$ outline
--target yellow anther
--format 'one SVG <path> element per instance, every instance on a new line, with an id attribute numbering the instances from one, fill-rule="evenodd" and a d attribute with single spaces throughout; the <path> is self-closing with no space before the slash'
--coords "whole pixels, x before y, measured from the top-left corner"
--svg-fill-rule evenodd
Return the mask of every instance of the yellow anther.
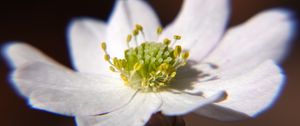
<path id="1" fill-rule="evenodd" d="M 110 60 L 110 56 L 107 54 L 105 54 L 104 57 L 105 60 L 108 61 Z"/>
<path id="2" fill-rule="evenodd" d="M 181 36 L 177 35 L 175 35 L 173 36 L 175 40 L 180 40 L 181 38 Z"/>
<path id="3" fill-rule="evenodd" d="M 157 30 L 157 34 L 160 35 L 162 33 L 163 29 L 162 27 L 158 27 Z"/>
<path id="4" fill-rule="evenodd" d="M 189 56 L 189 52 L 184 52 L 182 55 L 183 60 L 184 59 L 187 59 Z"/>
<path id="5" fill-rule="evenodd" d="M 164 71 L 168 69 L 169 68 L 169 64 L 165 63 L 163 63 L 159 66 L 159 70 Z"/>
<path id="6" fill-rule="evenodd" d="M 135 63 L 134 68 L 134 70 L 140 70 L 141 69 L 143 65 L 139 63 Z"/>
<path id="7" fill-rule="evenodd" d="M 134 29 L 136 30 L 133 30 L 132 34 L 135 36 L 137 36 L 139 34 L 139 30 L 138 29 Z"/>
<path id="8" fill-rule="evenodd" d="M 176 72 L 172 72 L 171 75 L 172 78 L 176 76 Z"/>
<path id="9" fill-rule="evenodd" d="M 102 42 L 101 45 L 102 50 L 104 50 L 104 52 L 107 48 L 107 46 L 105 42 Z"/>
<path id="10" fill-rule="evenodd" d="M 116 72 L 115 68 L 112 66 L 109 67 L 109 68 L 112 72 Z"/>
<path id="11" fill-rule="evenodd" d="M 136 25 L 136 29 L 140 31 L 143 31 L 143 27 L 141 25 L 137 24 Z"/>
<path id="12" fill-rule="evenodd" d="M 174 57 L 178 57 L 181 53 L 182 49 L 181 46 L 177 45 L 175 48 L 173 53 Z"/>
<path id="13" fill-rule="evenodd" d="M 159 83 L 159 86 L 164 86 L 166 84 L 164 83 Z"/>
<path id="14" fill-rule="evenodd" d="M 176 49 L 180 54 L 182 50 L 182 47 L 178 45 L 175 47 L 175 51 Z"/>
<path id="15" fill-rule="evenodd" d="M 129 34 L 127 37 L 126 41 L 127 41 L 128 44 L 132 39 L 132 35 Z"/>
<path id="16" fill-rule="evenodd" d="M 122 65 L 122 60 L 120 60 L 115 57 L 113 59 L 113 63 L 114 67 L 118 70 L 121 70 L 123 66 L 122 67 L 123 63 Z"/>
<path id="17" fill-rule="evenodd" d="M 116 65 L 118 61 L 118 58 L 114 57 L 113 60 L 113 64 Z"/>
<path id="18" fill-rule="evenodd" d="M 123 81 L 127 83 L 128 81 L 128 77 L 127 79 L 126 75 L 122 74 L 120 75 Z"/>
<path id="19" fill-rule="evenodd" d="M 172 41 L 167 38 L 163 40 L 163 43 L 167 45 L 169 45 L 171 42 Z"/>
<path id="20" fill-rule="evenodd" d="M 141 44 L 141 47 L 145 47 L 146 43 L 145 42 Z"/>

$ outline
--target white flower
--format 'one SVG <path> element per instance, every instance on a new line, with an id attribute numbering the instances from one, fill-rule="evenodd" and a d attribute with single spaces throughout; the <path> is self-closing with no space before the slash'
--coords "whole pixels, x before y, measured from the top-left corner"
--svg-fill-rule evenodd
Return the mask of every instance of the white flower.
<path id="1" fill-rule="evenodd" d="M 30 105 L 34 108 L 70 116 L 75 116 L 78 126 L 142 126 L 148 121 L 152 114 L 160 111 L 165 115 L 182 115 L 193 111 L 199 114 L 221 120 L 235 120 L 254 117 L 272 105 L 279 94 L 284 84 L 284 76 L 281 70 L 274 62 L 279 62 L 284 56 L 289 44 L 289 40 L 292 36 L 294 23 L 288 11 L 281 9 L 268 10 L 259 14 L 245 23 L 232 28 L 225 32 L 230 11 L 229 0 L 185 0 L 181 11 L 175 21 L 168 25 L 162 33 L 156 31 L 160 24 L 153 10 L 142 0 L 119 0 L 108 23 L 87 19 L 78 19 L 73 21 L 69 28 L 69 43 L 74 66 L 76 71 L 71 70 L 61 65 L 31 46 L 24 43 L 11 43 L 6 46 L 4 53 L 14 69 L 11 77 L 14 85 L 21 95 L 29 99 Z M 133 83 L 133 81 L 145 79 L 141 77 L 131 79 L 129 75 L 123 75 L 127 78 L 122 80 L 118 73 L 109 71 L 109 64 L 101 57 L 108 55 L 122 58 L 126 49 L 126 36 L 130 33 L 135 24 L 143 26 L 139 35 L 134 36 L 139 44 L 144 39 L 148 41 L 161 41 L 165 38 L 171 38 L 175 35 L 182 35 L 182 39 L 174 44 L 182 46 L 185 52 L 189 51 L 190 56 L 186 65 L 177 70 L 177 68 L 165 75 L 152 75 L 156 77 L 170 77 L 168 81 L 160 81 L 165 87 L 161 88 L 154 83 L 151 88 L 146 77 L 146 87 L 139 83 Z M 130 73 L 140 69 L 141 65 L 135 63 L 130 65 L 133 69 L 126 71 Z M 107 41 L 107 47 L 104 47 L 105 53 L 100 49 L 100 41 Z M 186 64 L 184 59 L 177 59 L 181 63 Z M 129 46 L 133 47 L 135 42 L 131 42 Z M 116 72 L 117 66 L 112 66 Z M 153 82 L 159 82 L 157 78 Z M 105 59 L 111 61 L 110 57 Z M 180 47 L 179 56 L 181 51 Z"/>

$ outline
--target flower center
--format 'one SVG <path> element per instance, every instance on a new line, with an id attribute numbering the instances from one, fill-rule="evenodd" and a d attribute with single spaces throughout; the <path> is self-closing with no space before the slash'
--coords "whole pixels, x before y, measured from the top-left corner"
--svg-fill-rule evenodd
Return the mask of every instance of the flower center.
<path id="1" fill-rule="evenodd" d="M 154 92 L 161 91 L 169 87 L 172 80 L 176 75 L 177 69 L 185 65 L 188 57 L 189 57 L 189 52 L 183 52 L 181 46 L 177 45 L 174 48 L 176 41 L 181 39 L 182 36 L 174 35 L 174 39 L 171 43 L 171 40 L 167 38 L 162 41 L 164 42 L 145 41 L 138 45 L 137 37 L 141 34 L 144 39 L 144 34 L 142 25 L 136 25 L 136 26 L 132 33 L 127 36 L 127 44 L 128 48 L 124 52 L 124 59 L 120 59 L 116 57 L 111 59 L 107 51 L 106 43 L 104 41 L 101 45 L 102 49 L 105 53 L 104 59 L 111 65 L 109 69 L 113 72 L 118 72 L 126 85 L 132 88 L 147 92 L 152 91 Z M 129 44 L 132 40 L 133 37 L 136 45 L 135 47 L 130 47 Z M 157 31 L 158 36 L 162 33 L 162 28 L 158 28 Z"/>

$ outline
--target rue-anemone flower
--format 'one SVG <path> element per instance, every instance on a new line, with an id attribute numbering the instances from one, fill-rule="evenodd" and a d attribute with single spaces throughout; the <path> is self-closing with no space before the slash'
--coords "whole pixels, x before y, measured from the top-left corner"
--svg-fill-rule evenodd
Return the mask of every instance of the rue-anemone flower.
<path id="1" fill-rule="evenodd" d="M 170 116 L 182 115 L 192 112 L 205 116 L 221 120 L 236 120 L 254 117 L 271 106 L 278 96 L 284 84 L 285 77 L 277 63 L 285 56 L 293 33 L 294 22 L 289 11 L 282 9 L 274 9 L 265 11 L 255 16 L 245 23 L 226 30 L 227 23 L 230 12 L 230 0 L 185 0 L 180 12 L 174 21 L 163 29 L 160 24 L 154 12 L 146 2 L 141 0 L 120 0 L 116 2 L 115 8 L 108 23 L 87 18 L 74 19 L 68 28 L 70 50 L 74 67 L 74 71 L 61 65 L 35 48 L 25 43 L 15 42 L 8 44 L 4 49 L 4 55 L 11 65 L 13 71 L 10 77 L 13 85 L 20 94 L 27 99 L 33 108 L 64 115 L 76 117 L 77 126 L 143 126 L 154 113 L 160 112 L 165 115 Z"/>

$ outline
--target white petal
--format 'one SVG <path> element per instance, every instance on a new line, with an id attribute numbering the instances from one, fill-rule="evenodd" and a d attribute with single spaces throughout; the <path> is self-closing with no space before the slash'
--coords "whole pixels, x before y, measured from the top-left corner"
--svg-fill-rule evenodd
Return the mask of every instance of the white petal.
<path id="1" fill-rule="evenodd" d="M 157 17 L 152 9 L 145 1 L 141 0 L 117 0 L 116 3 L 114 11 L 111 18 L 110 17 L 107 36 L 107 44 L 114 48 L 113 49 L 107 51 L 111 52 L 112 56 L 123 57 L 123 51 L 127 48 L 126 45 L 126 38 L 128 34 L 131 34 L 135 24 L 139 24 L 143 26 L 144 28 L 145 35 L 147 40 L 154 40 L 156 37 L 156 30 L 159 25 L 160 27 L 160 24 Z M 139 42 L 142 42 L 142 39 L 138 39 Z M 134 41 L 130 43 L 134 44 Z"/>
<path id="2" fill-rule="evenodd" d="M 173 116 L 186 114 L 198 108 L 202 107 L 206 105 L 211 104 L 222 99 L 226 96 L 226 93 L 222 91 L 221 91 L 212 96 L 207 98 L 201 95 L 202 94 L 196 95 L 198 94 L 194 95 L 181 92 L 164 92 L 160 93 L 163 103 L 161 110 L 164 115 L 166 115 Z"/>
<path id="3" fill-rule="evenodd" d="M 228 95 L 227 99 L 221 102 L 214 104 L 217 106 L 211 106 L 211 110 L 203 110 L 202 111 L 200 107 L 199 113 L 204 115 L 222 120 L 231 120 L 240 119 L 240 117 L 234 119 L 232 115 L 218 114 L 220 109 L 220 113 L 228 112 L 229 114 L 231 109 L 233 113 L 235 111 L 239 113 L 253 117 L 254 117 L 264 111 L 268 108 L 272 106 L 272 105 L 279 95 L 282 88 L 284 84 L 284 76 L 281 72 L 280 68 L 275 65 L 272 61 L 266 61 L 253 70 L 252 70 L 245 74 L 236 77 L 231 79 L 221 79 L 214 81 L 210 81 L 196 84 L 194 87 L 193 92 L 197 92 L 201 91 L 207 95 L 211 95 L 215 92 L 221 90 L 226 91 Z M 219 108 L 218 106 L 223 107 L 227 109 Z M 216 109 L 213 107 L 218 107 Z"/>
<path id="4" fill-rule="evenodd" d="M 75 69 L 81 72 L 90 73 L 101 73 L 99 72 L 106 73 L 110 73 L 112 72 L 108 72 L 108 63 L 104 61 L 104 52 L 101 50 L 100 45 L 101 41 L 105 41 L 105 36 L 106 28 L 105 24 L 102 22 L 91 19 L 85 18 L 81 18 L 83 19 L 79 19 L 73 20 L 70 24 L 68 31 L 69 36 L 69 46 L 72 59 L 73 67 L 74 65 Z"/>
<path id="5" fill-rule="evenodd" d="M 236 111 L 229 108 L 228 108 L 213 104 L 209 104 L 211 105 L 204 106 L 199 109 L 195 111 L 195 113 L 206 116 L 212 118 L 217 119 L 223 121 L 233 121 L 242 120 L 250 118 L 250 116 L 242 112 Z"/>
<path id="6" fill-rule="evenodd" d="M 173 23 L 167 27 L 165 32 L 162 35 L 162 40 L 166 37 L 173 38 L 172 36 L 175 34 L 182 35 L 182 39 L 177 44 L 183 45 L 184 49 L 190 50 L 190 59 L 198 61 L 202 59 L 216 44 L 219 40 L 221 36 L 222 36 L 226 26 L 230 11 L 229 0 L 185 0 L 181 10 L 179 14 Z"/>
<path id="7" fill-rule="evenodd" d="M 121 126 L 119 125 L 126 126 L 144 126 L 145 124 L 150 118 L 152 114 L 156 113 L 161 105 L 161 101 L 158 97 L 151 93 L 138 93 L 130 103 L 126 106 L 118 110 L 105 115 L 95 116 L 86 116 L 76 117 L 76 121 L 78 126 Z"/>
<path id="8" fill-rule="evenodd" d="M 276 9 L 263 12 L 254 17 L 247 22 L 239 26 L 233 28 L 228 31 L 223 40 L 220 44 L 210 56 L 204 61 L 207 62 L 214 63 L 220 66 L 220 70 L 222 75 L 237 75 L 246 72 L 267 59 L 272 59 L 278 61 L 283 58 L 288 50 L 290 40 L 293 35 L 294 29 L 295 29 L 294 25 L 295 21 L 290 17 L 290 13 L 288 11 Z"/>
<path id="9" fill-rule="evenodd" d="M 14 72 L 12 78 L 16 87 L 24 96 L 29 97 L 30 103 L 34 108 L 48 111 L 66 115 L 93 115 L 100 114 L 112 111 L 122 106 L 130 101 L 135 92 L 122 84 L 122 81 L 117 79 L 99 75 L 99 76 L 84 75 L 72 72 L 71 70 L 66 69 L 62 69 L 58 67 L 38 62 L 24 66 L 18 69 Z"/>
<path id="10" fill-rule="evenodd" d="M 59 65 L 57 62 L 47 56 L 43 53 L 37 49 L 25 43 L 19 42 L 13 42 L 5 45 L 2 50 L 4 52 L 2 52 L 4 56 L 13 69 L 20 67 L 29 63 L 37 62 L 37 61 L 46 63 L 54 65 Z"/>

